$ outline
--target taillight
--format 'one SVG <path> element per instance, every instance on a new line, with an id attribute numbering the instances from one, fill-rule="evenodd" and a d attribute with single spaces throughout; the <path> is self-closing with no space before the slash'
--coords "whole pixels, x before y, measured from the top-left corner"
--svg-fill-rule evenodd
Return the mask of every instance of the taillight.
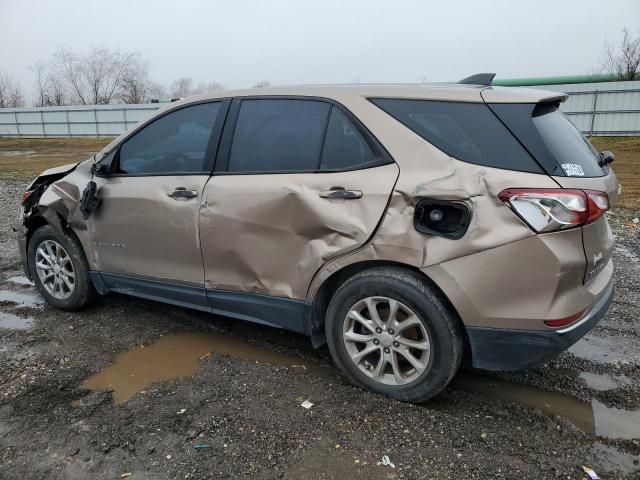
<path id="1" fill-rule="evenodd" d="M 498 196 L 506 204 L 534 230 L 539 233 L 561 230 L 591 223 L 601 217 L 609 208 L 608 197 L 606 193 L 588 190 L 566 189 L 517 188 L 510 188 L 501 192 Z"/>
<path id="2" fill-rule="evenodd" d="M 29 199 L 33 192 L 34 191 L 25 191 L 22 196 L 22 204 L 26 203 L 28 199 Z"/>
<path id="3" fill-rule="evenodd" d="M 584 190 L 588 200 L 588 210 L 589 214 L 588 216 L 587 223 L 591 223 L 601 217 L 605 212 L 609 210 L 609 202 L 608 195 L 603 192 L 588 190 Z"/>

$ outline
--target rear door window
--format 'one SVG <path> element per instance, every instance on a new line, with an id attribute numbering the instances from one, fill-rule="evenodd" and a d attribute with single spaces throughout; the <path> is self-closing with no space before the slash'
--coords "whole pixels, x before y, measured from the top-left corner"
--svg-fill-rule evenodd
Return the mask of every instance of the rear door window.
<path id="1" fill-rule="evenodd" d="M 375 155 L 371 147 L 357 128 L 347 117 L 347 116 L 336 107 L 332 107 L 323 148 L 320 168 L 323 170 L 340 170 L 360 168 L 364 167 L 378 160 Z"/>
<path id="2" fill-rule="evenodd" d="M 469 163 L 491 167 L 535 173 L 543 173 L 541 168 L 529 154 L 485 104 L 405 99 L 371 99 L 373 103 L 433 145 L 450 156 Z"/>
<path id="3" fill-rule="evenodd" d="M 233 136 L 227 170 L 231 172 L 273 172 L 316 171 L 320 160 L 323 139 L 331 106 L 325 102 L 310 100 L 280 99 L 253 99 L 242 101 Z"/>

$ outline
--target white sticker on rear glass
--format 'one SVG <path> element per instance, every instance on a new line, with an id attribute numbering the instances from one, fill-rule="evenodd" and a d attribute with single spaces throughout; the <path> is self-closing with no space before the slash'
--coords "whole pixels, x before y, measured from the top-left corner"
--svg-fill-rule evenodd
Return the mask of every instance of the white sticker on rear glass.
<path id="1" fill-rule="evenodd" d="M 572 163 L 565 163 L 561 165 L 561 166 L 567 176 L 585 176 L 584 170 L 583 169 L 581 165 Z"/>

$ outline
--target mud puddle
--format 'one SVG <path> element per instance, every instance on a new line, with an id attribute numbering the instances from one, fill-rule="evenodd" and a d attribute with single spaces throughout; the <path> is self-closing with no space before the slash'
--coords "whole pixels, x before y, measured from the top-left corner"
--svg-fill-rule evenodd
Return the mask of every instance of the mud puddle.
<path id="1" fill-rule="evenodd" d="M 311 373 L 336 374 L 332 368 L 307 361 L 299 357 L 271 351 L 256 346 L 239 337 L 210 332 L 194 332 L 173 334 L 162 337 L 148 347 L 136 347 L 117 356 L 115 362 L 110 366 L 86 380 L 80 387 L 91 390 L 112 390 L 115 403 L 122 403 L 154 384 L 192 376 L 198 372 L 201 361 L 210 355 L 222 354 L 284 367 L 300 373 Z"/>
<path id="2" fill-rule="evenodd" d="M 634 439 L 640 437 L 640 411 L 631 411 L 608 407 L 594 399 L 590 403 L 581 401 L 574 397 L 567 395 L 509 382 L 477 374 L 462 372 L 453 379 L 452 386 L 475 393 L 481 393 L 503 400 L 520 404 L 533 409 L 539 409 L 545 414 L 551 417 L 559 416 L 569 421 L 585 433 L 592 435 L 614 439 Z"/>
<path id="3" fill-rule="evenodd" d="M 92 390 L 112 390 L 115 403 L 122 403 L 154 384 L 192 376 L 197 373 L 202 360 L 210 355 L 221 354 L 288 368 L 295 372 L 336 375 L 337 371 L 332 367 L 318 364 L 295 355 L 273 351 L 248 342 L 243 337 L 226 333 L 201 332 L 169 334 L 146 347 L 136 347 L 117 356 L 113 364 L 88 379 L 82 384 L 82 388 Z M 541 411 L 551 417 L 559 416 L 565 418 L 587 434 L 610 438 L 632 439 L 640 437 L 640 411 L 629 411 L 608 407 L 596 400 L 590 403 L 581 401 L 572 396 L 509 382 L 470 372 L 462 372 L 453 379 L 452 386 L 459 389 L 480 393 Z M 603 387 L 608 385 L 610 378 L 598 378 L 591 376 L 588 381 L 599 382 Z"/>
<path id="4" fill-rule="evenodd" d="M 15 303 L 17 308 L 21 308 L 28 307 L 32 308 L 36 307 L 40 307 L 44 304 L 44 300 L 34 291 L 24 290 L 26 291 L 0 290 L 0 302 Z"/>
<path id="5" fill-rule="evenodd" d="M 33 326 L 33 318 L 24 318 L 10 313 L 4 312 L 0 312 L 0 329 L 23 330 L 27 330 Z"/>

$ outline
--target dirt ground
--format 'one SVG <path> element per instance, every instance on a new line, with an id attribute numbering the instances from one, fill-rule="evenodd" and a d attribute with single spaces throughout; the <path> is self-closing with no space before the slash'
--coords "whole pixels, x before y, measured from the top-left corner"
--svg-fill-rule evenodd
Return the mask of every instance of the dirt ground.
<path id="1" fill-rule="evenodd" d="M 46 169 L 74 162 L 85 160 L 111 142 L 114 138 L 90 138 L 48 138 L 44 139 L 32 138 L 0 138 L 0 178 L 6 179 L 27 180 L 31 179 Z"/>
<path id="2" fill-rule="evenodd" d="M 103 297 L 96 306 L 80 313 L 65 313 L 46 306 L 21 274 L 16 242 L 10 226 L 18 216 L 18 205 L 27 175 L 4 163 L 3 151 L 40 150 L 38 145 L 0 145 L 0 236 L 0 479 L 184 479 L 188 478 L 383 479 L 487 478 L 532 479 L 549 478 L 588 479 L 581 467 L 591 466 L 603 479 L 640 477 L 640 224 L 633 222 L 640 214 L 640 208 L 617 209 L 608 216 L 616 236 L 616 298 L 606 317 L 590 334 L 556 360 L 538 369 L 499 375 L 463 369 L 448 389 L 424 406 L 404 404 L 365 392 L 347 382 L 333 367 L 326 349 L 314 350 L 306 337 L 117 294 Z M 630 173 L 624 186 L 626 195 L 640 180 Z M 640 159 L 640 150 L 619 156 L 622 163 Z M 307 399 L 314 404 L 309 410 L 300 405 Z"/>
<path id="3" fill-rule="evenodd" d="M 594 137 L 590 139 L 592 143 L 598 150 L 611 150 L 615 155 L 615 160 L 613 164 L 613 168 L 623 188 L 622 195 L 620 198 L 619 206 L 640 210 L 640 137 Z"/>

